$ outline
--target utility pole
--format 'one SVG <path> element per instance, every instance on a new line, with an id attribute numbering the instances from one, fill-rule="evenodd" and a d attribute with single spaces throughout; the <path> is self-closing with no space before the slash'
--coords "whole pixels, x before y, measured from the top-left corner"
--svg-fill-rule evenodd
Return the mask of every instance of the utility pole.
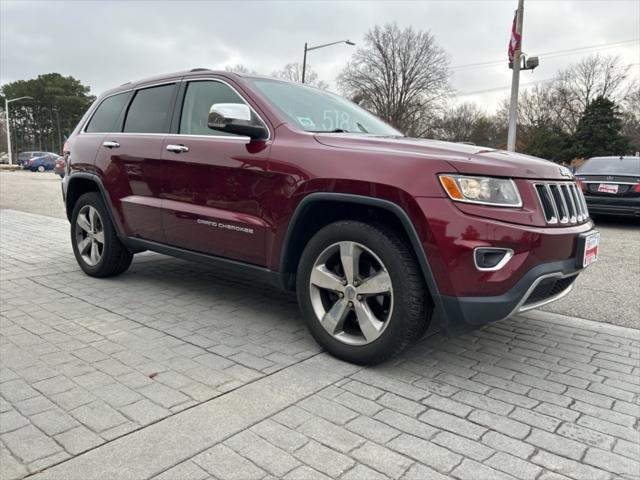
<path id="1" fill-rule="evenodd" d="M 304 49 L 303 64 L 302 68 L 302 72 L 301 83 L 305 83 L 306 62 L 308 47 L 308 46 L 307 42 L 305 42 Z"/>
<path id="2" fill-rule="evenodd" d="M 518 110 L 517 106 L 518 100 L 519 86 L 521 55 L 523 20 L 524 0 L 518 0 L 518 4 L 516 24 L 516 30 L 520 37 L 520 42 L 514 52 L 512 79 L 510 102 L 508 132 L 507 151 L 515 151 L 516 147 L 516 139 L 517 117 Z"/>

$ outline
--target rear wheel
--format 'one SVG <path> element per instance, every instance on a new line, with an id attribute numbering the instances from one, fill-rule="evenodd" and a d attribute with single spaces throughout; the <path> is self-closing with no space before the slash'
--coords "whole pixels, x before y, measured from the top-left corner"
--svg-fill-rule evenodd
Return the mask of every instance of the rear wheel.
<path id="1" fill-rule="evenodd" d="M 42 165 L 41 165 L 37 167 L 37 171 L 41 173 L 45 171 L 45 167 Z"/>
<path id="2" fill-rule="evenodd" d="M 431 313 L 431 305 L 424 281 L 413 254 L 399 236 L 388 228 L 354 221 L 340 221 L 323 228 L 309 241 L 300 260 L 297 276 L 297 289 L 300 306 L 315 339 L 328 351 L 336 357 L 359 364 L 375 364 L 395 356 L 422 335 L 428 326 Z"/>
<path id="3" fill-rule="evenodd" d="M 86 274 L 96 277 L 105 277 L 117 275 L 127 270 L 134 255 L 120 242 L 101 197 L 98 192 L 90 192 L 81 196 L 75 204 L 71 219 L 71 237 L 74 254 L 79 265 Z"/>

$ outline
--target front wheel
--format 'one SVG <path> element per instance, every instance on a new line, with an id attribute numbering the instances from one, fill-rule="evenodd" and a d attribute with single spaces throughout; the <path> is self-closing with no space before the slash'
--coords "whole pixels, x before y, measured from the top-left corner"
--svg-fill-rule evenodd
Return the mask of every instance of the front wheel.
<path id="1" fill-rule="evenodd" d="M 37 167 L 37 171 L 41 173 L 45 171 L 45 167 L 41 165 Z"/>
<path id="2" fill-rule="evenodd" d="M 90 192 L 81 196 L 75 204 L 71 218 L 71 237 L 74 254 L 79 265 L 86 274 L 95 277 L 105 277 L 117 275 L 127 270 L 132 261 L 133 255 L 119 240 L 100 194 L 96 192 Z"/>
<path id="3" fill-rule="evenodd" d="M 340 221 L 324 227 L 308 243 L 302 255 L 297 271 L 297 293 L 300 306 L 311 332 L 320 345 L 336 357 L 358 364 L 377 364 L 398 354 L 422 335 L 428 326 L 432 309 L 426 286 L 414 256 L 403 240 L 392 230 L 385 227 L 354 221 Z"/>

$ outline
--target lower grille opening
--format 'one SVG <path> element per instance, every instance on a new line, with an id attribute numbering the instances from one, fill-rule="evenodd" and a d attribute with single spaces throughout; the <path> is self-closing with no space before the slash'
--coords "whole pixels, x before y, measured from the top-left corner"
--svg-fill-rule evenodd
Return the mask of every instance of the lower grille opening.
<path id="1" fill-rule="evenodd" d="M 531 293 L 525 302 L 524 306 L 530 305 L 544 300 L 554 296 L 564 291 L 574 282 L 578 275 L 573 275 L 568 277 L 557 279 L 559 278 L 548 278 L 541 281 Z"/>

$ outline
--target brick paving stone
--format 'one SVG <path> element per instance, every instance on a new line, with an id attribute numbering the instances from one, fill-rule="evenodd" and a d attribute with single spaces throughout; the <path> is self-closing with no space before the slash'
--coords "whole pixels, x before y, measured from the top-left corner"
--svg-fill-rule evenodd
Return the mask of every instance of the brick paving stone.
<path id="1" fill-rule="evenodd" d="M 287 474 L 284 478 L 284 480 L 330 480 L 331 477 L 326 476 L 322 473 L 307 466 L 300 466 Z"/>
<path id="2" fill-rule="evenodd" d="M 599 469 L 544 451 L 538 451 L 531 459 L 532 462 L 552 471 L 571 478 L 601 480 L 609 479 L 611 475 L 607 472 Z"/>
<path id="3" fill-rule="evenodd" d="M 584 463 L 594 466 L 615 474 L 629 477 L 640 476 L 640 458 L 631 459 L 611 452 L 607 452 L 599 449 L 590 448 L 584 457 Z"/>
<path id="4" fill-rule="evenodd" d="M 278 447 L 291 453 L 301 447 L 309 441 L 307 437 L 272 420 L 268 419 L 259 423 L 251 428 L 251 431 Z"/>
<path id="5" fill-rule="evenodd" d="M 10 410 L 0 414 L 0 434 L 6 433 L 11 431 L 16 430 L 29 424 L 29 421 L 21 414 L 14 410 Z"/>
<path id="6" fill-rule="evenodd" d="M 495 480 L 505 480 L 514 478 L 509 475 L 500 472 L 494 469 L 469 459 L 464 459 L 460 465 L 455 468 L 451 474 L 453 477 L 464 480 L 490 479 Z"/>
<path id="7" fill-rule="evenodd" d="M 146 425 L 159 420 L 171 414 L 169 411 L 152 402 L 147 399 L 141 399 L 141 400 L 119 408 L 119 411 L 127 417 L 140 425 Z"/>
<path id="8" fill-rule="evenodd" d="M 102 438 L 82 425 L 77 427 L 54 436 L 55 440 L 70 454 L 75 455 L 92 448 L 96 447 L 104 442 Z"/>
<path id="9" fill-rule="evenodd" d="M 193 458 L 194 462 L 214 477 L 232 480 L 261 480 L 266 474 L 264 471 L 226 446 L 221 444 L 215 446 Z"/>
<path id="10" fill-rule="evenodd" d="M 51 436 L 64 432 L 78 426 L 78 422 L 72 417 L 59 409 L 53 409 L 30 416 L 30 421 L 36 426 L 48 435 Z"/>
<path id="11" fill-rule="evenodd" d="M 91 429 L 96 432 L 100 432 L 117 426 L 126 422 L 126 418 L 122 416 L 119 412 L 100 401 L 97 401 L 92 403 L 82 406 L 70 412 L 77 420 Z"/>
<path id="12" fill-rule="evenodd" d="M 469 415 L 469 420 L 501 433 L 517 438 L 524 438 L 530 431 L 530 427 L 522 423 L 493 413 L 479 410 L 476 410 Z"/>
<path id="13" fill-rule="evenodd" d="M 341 480 L 384 480 L 389 478 L 389 477 L 366 466 L 361 464 L 357 464 L 350 470 L 345 473 L 341 478 Z"/>
<path id="14" fill-rule="evenodd" d="M 53 455 L 61 451 L 61 447 L 53 440 L 32 425 L 28 425 L 17 430 L 1 435 L 0 438 L 14 456 L 26 463 L 30 463 L 39 459 Z"/>
<path id="15" fill-rule="evenodd" d="M 396 479 L 401 477 L 404 472 L 412 465 L 413 461 L 404 456 L 371 442 L 368 442 L 351 452 L 351 456 L 370 467 L 382 473 L 388 477 Z"/>
<path id="16" fill-rule="evenodd" d="M 389 426 L 377 420 L 365 416 L 361 416 L 351 421 L 345 425 L 347 429 L 367 439 L 381 444 L 385 444 L 394 438 L 398 436 L 401 432 L 395 428 Z"/>
<path id="17" fill-rule="evenodd" d="M 493 449 L 487 447 L 481 443 L 447 432 L 439 432 L 431 441 L 452 451 L 481 462 L 495 453 Z"/>
<path id="18" fill-rule="evenodd" d="M 431 442 L 405 434 L 403 434 L 388 443 L 388 446 L 394 450 L 437 470 L 446 473 L 450 471 L 459 463 L 462 458 L 460 455 L 454 453 Z"/>
<path id="19" fill-rule="evenodd" d="M 300 462 L 285 451 L 268 442 L 250 431 L 246 431 L 238 434 L 225 441 L 224 444 L 230 447 L 238 453 L 251 461 L 256 465 L 278 478 L 282 477 L 300 465 Z"/>
<path id="20" fill-rule="evenodd" d="M 537 478 L 543 470 L 539 467 L 512 455 L 503 452 L 499 452 L 483 463 L 487 466 L 523 480 L 533 480 Z"/>
<path id="21" fill-rule="evenodd" d="M 327 475 L 332 478 L 336 478 L 353 466 L 355 462 L 350 458 L 336 451 L 322 445 L 314 441 L 311 441 L 293 454 L 297 459 L 311 467 Z"/>
<path id="22" fill-rule="evenodd" d="M 435 427 L 453 432 L 454 433 L 476 440 L 480 438 L 487 430 L 481 426 L 460 418 L 434 409 L 430 409 L 419 417 L 420 421 L 427 423 Z"/>
<path id="23" fill-rule="evenodd" d="M 528 458 L 534 453 L 535 449 L 533 446 L 520 440 L 515 439 L 506 435 L 493 431 L 489 431 L 483 436 L 482 441 L 485 444 L 495 449 L 515 455 L 521 458 Z"/>
<path id="24" fill-rule="evenodd" d="M 346 453 L 363 444 L 365 440 L 361 437 L 347 430 L 321 418 L 312 418 L 300 426 L 297 430 L 304 435 L 317 441 L 331 448 L 341 452 Z"/>
<path id="25" fill-rule="evenodd" d="M 211 478 L 210 475 L 193 461 L 187 461 L 169 469 L 158 475 L 153 477 L 153 480 L 206 480 Z"/>

